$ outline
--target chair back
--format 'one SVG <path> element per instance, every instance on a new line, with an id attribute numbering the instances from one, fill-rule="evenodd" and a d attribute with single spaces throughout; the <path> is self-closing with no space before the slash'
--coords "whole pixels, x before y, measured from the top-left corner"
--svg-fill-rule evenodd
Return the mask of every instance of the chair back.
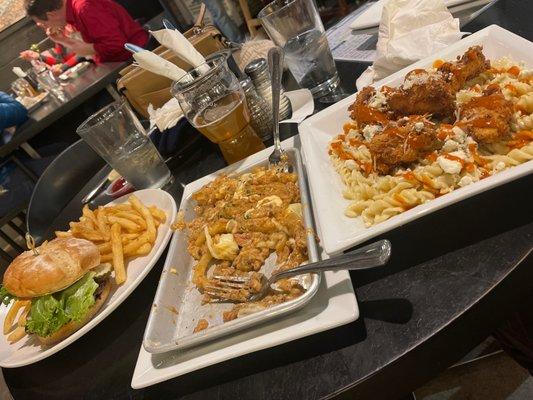
<path id="1" fill-rule="evenodd" d="M 28 230 L 39 244 L 47 238 L 44 237 L 53 222 L 61 212 L 99 170 L 105 165 L 105 161 L 83 140 L 79 140 L 57 156 L 40 177 L 33 191 L 27 211 L 26 223 Z"/>

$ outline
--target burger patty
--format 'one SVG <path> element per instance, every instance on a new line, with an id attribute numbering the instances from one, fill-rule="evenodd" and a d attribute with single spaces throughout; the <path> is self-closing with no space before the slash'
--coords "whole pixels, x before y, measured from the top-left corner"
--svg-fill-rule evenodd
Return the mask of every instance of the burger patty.
<path id="1" fill-rule="evenodd" d="M 95 299 L 99 299 L 99 298 L 107 284 L 110 277 L 110 273 L 106 273 L 106 274 L 94 277 L 94 281 L 98 284 L 98 288 L 95 291 L 93 295 L 94 295 Z"/>

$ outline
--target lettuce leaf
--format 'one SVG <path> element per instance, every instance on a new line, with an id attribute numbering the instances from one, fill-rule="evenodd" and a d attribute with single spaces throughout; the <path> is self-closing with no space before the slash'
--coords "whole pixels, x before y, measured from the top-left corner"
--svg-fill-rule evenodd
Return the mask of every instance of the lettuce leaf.
<path id="1" fill-rule="evenodd" d="M 81 320 L 86 314 L 90 307 L 94 305 L 95 301 L 94 294 L 99 285 L 94 280 L 94 272 L 89 272 L 84 277 L 60 293 L 60 297 L 64 307 L 65 314 L 70 320 L 77 321 Z"/>
<path id="2" fill-rule="evenodd" d="M 49 294 L 32 300 L 32 305 L 26 324 L 26 332 L 36 334 L 43 337 L 49 336 L 58 330 L 64 325 L 69 322 L 69 318 L 66 316 L 60 301 L 55 298 L 53 294 Z"/>
<path id="3" fill-rule="evenodd" d="M 0 301 L 5 305 L 9 305 L 12 300 L 16 300 L 16 297 L 14 296 L 10 293 L 2 286 L 0 286 Z"/>
<path id="4" fill-rule="evenodd" d="M 74 284 L 60 292 L 39 297 L 32 300 L 32 306 L 26 324 L 26 331 L 44 337 L 52 335 L 64 325 L 71 321 L 80 321 L 89 309 L 95 302 L 94 294 L 99 285 L 94 280 L 94 272 L 89 272 Z"/>

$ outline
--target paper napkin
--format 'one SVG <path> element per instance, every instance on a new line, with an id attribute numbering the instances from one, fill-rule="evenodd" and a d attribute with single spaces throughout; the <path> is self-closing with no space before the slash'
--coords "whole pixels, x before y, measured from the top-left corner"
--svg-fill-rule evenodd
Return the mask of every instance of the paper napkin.
<path id="1" fill-rule="evenodd" d="M 384 6 L 379 31 L 376 59 L 374 63 L 357 81 L 357 88 L 361 88 L 385 77 L 411 64 L 436 52 L 461 39 L 462 35 L 459 26 L 459 20 L 453 17 L 444 4 L 443 0 L 390 0 Z"/>
<path id="2" fill-rule="evenodd" d="M 156 74 L 164 76 L 172 80 L 177 81 L 181 79 L 186 73 L 185 71 L 174 64 L 166 60 L 152 52 L 147 50 L 145 50 L 132 54 L 137 63 L 140 67 Z"/>
<path id="3" fill-rule="evenodd" d="M 170 29 L 163 29 L 156 31 L 149 31 L 159 43 L 173 52 L 184 61 L 196 68 L 197 67 L 205 63 L 205 59 L 201 53 L 197 51 L 189 40 L 179 31 Z"/>

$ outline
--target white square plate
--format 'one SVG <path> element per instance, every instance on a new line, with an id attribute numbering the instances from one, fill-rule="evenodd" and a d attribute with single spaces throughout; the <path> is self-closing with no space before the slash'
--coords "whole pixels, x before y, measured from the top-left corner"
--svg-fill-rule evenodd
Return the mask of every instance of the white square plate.
<path id="1" fill-rule="evenodd" d="M 349 273 L 345 271 L 324 273 L 320 288 L 311 301 L 303 308 L 287 316 L 208 343 L 187 349 L 171 351 L 163 354 L 150 354 L 141 346 L 131 384 L 134 389 L 146 387 L 212 365 L 243 355 L 278 345 L 352 322 L 358 318 L 359 312 Z M 246 159 L 239 168 L 265 158 L 273 151 L 271 147 Z M 290 138 L 282 143 L 285 148 L 293 147 L 300 148 L 299 138 Z M 192 182 L 185 188 L 184 197 L 194 188 L 198 188 L 197 182 Z M 213 180 L 218 171 L 210 175 Z M 205 176 L 201 182 L 207 182 Z"/>
<path id="2" fill-rule="evenodd" d="M 524 176 L 533 172 L 533 161 L 511 168 L 418 206 L 371 227 L 365 227 L 361 218 L 347 218 L 343 212 L 350 202 L 342 197 L 343 183 L 331 163 L 327 151 L 330 140 L 341 132 L 344 124 L 350 120 L 347 108 L 355 101 L 355 94 L 322 111 L 300 124 L 299 129 L 303 150 L 304 163 L 307 169 L 311 195 L 314 206 L 316 222 L 322 234 L 321 239 L 323 247 L 329 255 L 338 253 L 364 241 L 447 206 L 482 192 Z M 373 85 L 377 87 L 384 85 L 397 86 L 402 83 L 406 73 L 416 68 L 429 68 L 435 59 L 453 60 L 456 56 L 461 55 L 471 46 L 482 45 L 484 53 L 488 59 L 496 59 L 506 56 L 518 62 L 524 62 L 528 68 L 533 68 L 533 43 L 496 25 L 491 25 L 431 56 L 407 67 Z"/>

